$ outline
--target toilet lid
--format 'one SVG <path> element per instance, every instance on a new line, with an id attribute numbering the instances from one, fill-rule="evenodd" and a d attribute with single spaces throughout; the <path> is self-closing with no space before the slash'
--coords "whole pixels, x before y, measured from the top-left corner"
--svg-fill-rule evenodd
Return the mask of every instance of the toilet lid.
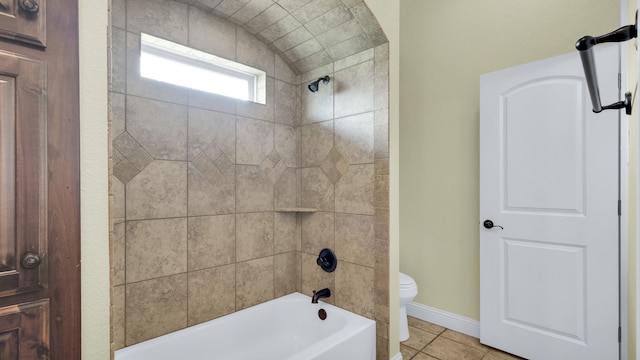
<path id="1" fill-rule="evenodd" d="M 414 285 L 415 283 L 415 281 L 409 276 L 403 273 L 399 273 L 399 285 L 402 286 Z"/>

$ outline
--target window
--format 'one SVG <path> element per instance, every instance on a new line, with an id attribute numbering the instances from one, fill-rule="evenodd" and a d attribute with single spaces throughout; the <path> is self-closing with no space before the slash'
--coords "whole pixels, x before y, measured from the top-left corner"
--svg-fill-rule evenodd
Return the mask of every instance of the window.
<path id="1" fill-rule="evenodd" d="M 266 72 L 226 59 L 143 33 L 141 39 L 140 76 L 176 85 L 217 94 L 243 100 L 266 104 Z"/>

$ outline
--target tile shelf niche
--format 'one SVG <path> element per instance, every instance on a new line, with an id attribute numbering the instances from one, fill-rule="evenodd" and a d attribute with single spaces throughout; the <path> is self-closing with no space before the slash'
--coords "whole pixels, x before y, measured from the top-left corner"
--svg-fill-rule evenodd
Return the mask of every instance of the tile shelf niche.
<path id="1" fill-rule="evenodd" d="M 284 207 L 282 208 L 276 208 L 275 211 L 278 212 L 289 212 L 306 213 L 310 213 L 317 212 L 317 209 L 315 208 L 294 207 Z"/>

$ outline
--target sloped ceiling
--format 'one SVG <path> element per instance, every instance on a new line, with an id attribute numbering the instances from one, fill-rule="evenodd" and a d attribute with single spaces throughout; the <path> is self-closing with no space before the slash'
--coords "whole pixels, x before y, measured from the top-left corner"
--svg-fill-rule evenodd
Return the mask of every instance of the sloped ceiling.
<path id="1" fill-rule="evenodd" d="M 240 26 L 266 43 L 286 61 L 292 70 L 300 74 L 356 53 L 387 42 L 386 36 L 372 13 L 362 0 L 177 0 L 183 3 L 195 6 L 234 23 Z"/>

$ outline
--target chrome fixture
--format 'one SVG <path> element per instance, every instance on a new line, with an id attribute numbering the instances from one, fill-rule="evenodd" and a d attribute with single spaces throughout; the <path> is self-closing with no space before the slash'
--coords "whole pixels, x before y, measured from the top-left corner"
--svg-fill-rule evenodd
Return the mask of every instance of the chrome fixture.
<path id="1" fill-rule="evenodd" d="M 312 300 L 311 302 L 315 304 L 318 303 L 318 299 L 323 298 L 328 298 L 331 296 L 331 292 L 329 288 L 327 288 L 317 291 L 314 290 L 313 293 Z"/>
<path id="2" fill-rule="evenodd" d="M 322 81 L 325 85 L 329 83 L 330 82 L 330 78 L 327 74 L 326 76 L 319 78 L 315 81 L 309 84 L 308 87 L 309 90 L 314 93 L 317 93 L 319 88 L 319 82 Z"/>

